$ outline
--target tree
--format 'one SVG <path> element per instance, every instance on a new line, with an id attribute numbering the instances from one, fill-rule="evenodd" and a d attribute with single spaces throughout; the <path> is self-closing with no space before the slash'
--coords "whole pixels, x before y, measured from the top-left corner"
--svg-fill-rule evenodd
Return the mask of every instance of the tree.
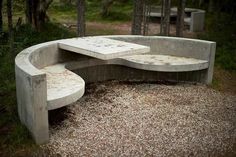
<path id="1" fill-rule="evenodd" d="M 132 27 L 131 33 L 134 35 L 140 35 L 142 31 L 142 26 L 143 18 L 144 14 L 143 16 L 144 1 L 146 0 L 134 0 L 133 14 Z"/>
<path id="2" fill-rule="evenodd" d="M 3 0 L 0 0 L 0 34 L 3 30 L 3 26 L 2 13 L 3 4 Z"/>
<path id="3" fill-rule="evenodd" d="M 32 8 L 33 2 L 32 1 L 34 0 L 27 0 L 25 1 L 26 5 L 25 3 L 26 8 L 25 12 L 26 16 L 26 23 L 32 24 Z"/>
<path id="4" fill-rule="evenodd" d="M 32 25 L 35 29 L 40 30 L 46 21 L 47 17 L 48 18 L 46 13 L 49 7 L 53 0 L 26 0 L 26 21 Z"/>
<path id="5" fill-rule="evenodd" d="M 170 26 L 170 15 L 171 9 L 170 11 L 171 7 L 171 0 L 162 0 L 162 14 L 163 18 L 162 18 L 163 20 L 161 22 L 161 28 L 160 26 L 161 33 L 160 31 L 161 35 L 169 36 Z"/>
<path id="6" fill-rule="evenodd" d="M 78 36 L 82 37 L 85 36 L 85 25 L 86 27 L 85 22 L 85 0 L 78 0 L 77 3 L 77 32 Z"/>
<path id="7" fill-rule="evenodd" d="M 12 12 L 12 0 L 7 0 L 7 12 L 8 26 L 9 40 L 10 47 L 10 51 L 14 50 L 13 49 L 13 40 L 14 42 L 13 35 L 13 27 Z"/>
<path id="8" fill-rule="evenodd" d="M 185 10 L 185 6 L 186 0 L 178 0 L 177 15 L 176 31 L 176 36 L 183 37 L 184 23 Z"/>
<path id="9" fill-rule="evenodd" d="M 114 2 L 116 0 L 103 0 L 102 3 L 102 9 L 101 13 L 102 17 L 106 17 L 109 13 L 110 8 Z"/>

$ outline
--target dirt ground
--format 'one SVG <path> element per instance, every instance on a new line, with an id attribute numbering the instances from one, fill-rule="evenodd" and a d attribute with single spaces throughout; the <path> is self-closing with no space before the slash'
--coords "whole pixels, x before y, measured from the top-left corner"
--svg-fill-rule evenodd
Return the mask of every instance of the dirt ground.
<path id="1" fill-rule="evenodd" d="M 106 83 L 90 84 L 87 88 L 86 95 L 73 105 L 68 107 L 63 111 L 56 111 L 51 118 L 55 120 L 63 114 L 64 119 L 59 121 L 51 126 L 50 133 L 50 143 L 41 147 L 43 151 L 53 156 L 151 156 L 236 156 L 236 96 L 231 94 L 219 92 L 204 85 L 194 85 L 186 84 L 168 85 L 141 83 L 134 83 L 104 82 Z"/>

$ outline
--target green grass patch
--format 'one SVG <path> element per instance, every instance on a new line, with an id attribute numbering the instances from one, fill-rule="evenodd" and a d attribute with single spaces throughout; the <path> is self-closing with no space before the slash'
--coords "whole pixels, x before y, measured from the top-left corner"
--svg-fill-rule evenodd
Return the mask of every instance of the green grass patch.
<path id="1" fill-rule="evenodd" d="M 86 13 L 85 11 L 86 21 L 106 22 L 129 21 L 131 20 L 132 8 L 133 7 L 131 1 L 124 2 L 116 1 L 114 3 L 111 7 L 108 15 L 104 17 L 101 16 L 102 3 L 101 0 L 90 0 L 86 1 Z M 76 23 L 77 21 L 77 6 L 74 4 L 70 4 L 64 5 L 61 3 L 56 1 L 51 4 L 51 5 L 48 11 L 48 14 L 52 22 L 69 23 Z"/>

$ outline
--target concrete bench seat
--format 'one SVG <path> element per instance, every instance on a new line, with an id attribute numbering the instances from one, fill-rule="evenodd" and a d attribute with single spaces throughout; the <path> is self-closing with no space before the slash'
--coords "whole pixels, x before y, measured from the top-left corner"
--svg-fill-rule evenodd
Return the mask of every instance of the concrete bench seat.
<path id="1" fill-rule="evenodd" d="M 65 106 L 74 102 L 83 96 L 85 88 L 85 83 L 83 79 L 78 75 L 70 71 L 65 68 L 65 64 L 58 64 L 54 65 L 45 67 L 41 70 L 46 73 L 47 85 L 47 110 L 51 110 Z"/>
<path id="2" fill-rule="evenodd" d="M 29 130 L 38 145 L 49 141 L 49 129 L 48 116 L 49 110 L 56 109 L 73 103 L 83 96 L 86 83 L 110 80 L 129 81 L 152 81 L 195 82 L 209 84 L 212 82 L 216 44 L 215 42 L 192 39 L 170 37 L 154 36 L 116 35 L 111 36 L 89 37 L 58 40 L 35 45 L 24 50 L 17 55 L 15 59 L 15 72 L 18 113 L 21 121 Z"/>
<path id="3" fill-rule="evenodd" d="M 208 61 L 206 60 L 195 59 L 195 58 L 180 57 L 168 55 L 134 55 L 130 56 L 126 56 L 121 58 L 128 62 L 129 63 L 125 63 L 131 67 L 146 70 L 156 71 L 169 72 L 175 72 L 194 71 L 198 70 L 207 69 L 208 67 Z"/>

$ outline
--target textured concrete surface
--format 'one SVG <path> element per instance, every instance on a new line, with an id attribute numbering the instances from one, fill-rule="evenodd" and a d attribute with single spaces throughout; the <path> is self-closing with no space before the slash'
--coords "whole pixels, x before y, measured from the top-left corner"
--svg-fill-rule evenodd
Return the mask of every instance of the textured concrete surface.
<path id="1" fill-rule="evenodd" d="M 126 56 L 121 58 L 129 62 L 123 65 L 125 65 L 136 68 L 140 69 L 156 71 L 169 72 L 176 72 L 193 71 L 205 69 L 209 68 L 208 67 L 208 61 L 204 60 L 195 59 L 193 58 L 179 57 L 167 55 L 133 55 L 131 56 Z"/>
<path id="2" fill-rule="evenodd" d="M 48 66 L 42 69 L 41 70 L 46 73 L 47 89 L 47 109 L 50 110 L 62 107 L 69 104 L 74 102 L 83 96 L 85 88 L 85 83 L 83 79 L 81 77 L 74 73 L 66 69 L 64 64 L 55 64 L 57 65 Z"/>
<path id="3" fill-rule="evenodd" d="M 51 127 L 50 132 L 51 137 L 50 142 L 46 145 L 42 146 L 43 150 L 47 150 L 52 154 L 60 156 L 128 156 L 193 156 L 197 157 L 208 156 L 236 156 L 236 151 L 235 147 L 236 139 L 236 96 L 219 92 L 202 85 L 173 85 L 141 84 L 131 84 L 115 82 L 108 83 L 92 84 L 87 87 L 86 95 L 73 105 L 69 106 L 67 112 L 63 112 L 66 119 L 60 123 Z M 62 112 L 57 112 L 58 116 Z"/>
<path id="4" fill-rule="evenodd" d="M 112 59 L 123 56 L 130 55 L 146 53 L 150 51 L 150 48 L 146 46 L 130 43 L 99 37 L 87 37 L 85 38 L 79 38 L 64 40 L 60 42 L 59 43 L 59 48 L 62 49 L 74 52 L 88 56 L 104 60 Z"/>

